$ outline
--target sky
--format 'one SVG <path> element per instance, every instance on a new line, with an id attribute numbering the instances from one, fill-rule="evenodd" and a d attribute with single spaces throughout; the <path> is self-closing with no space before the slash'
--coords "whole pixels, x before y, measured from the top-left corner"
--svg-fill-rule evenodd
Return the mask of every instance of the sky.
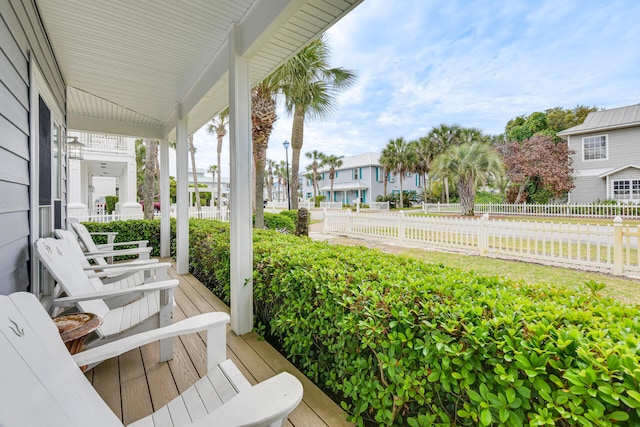
<path id="1" fill-rule="evenodd" d="M 390 139 L 401 137 L 411 140 L 423 136 L 440 124 L 456 124 L 466 127 L 476 127 L 491 135 L 503 133 L 506 123 L 512 118 L 555 107 L 570 108 L 580 105 L 609 109 L 640 103 L 640 0 L 601 1 L 589 0 L 485 0 L 481 1 L 461 0 L 365 0 L 327 32 L 331 52 L 330 65 L 355 71 L 357 78 L 355 84 L 338 96 L 335 110 L 327 119 L 305 122 L 301 169 L 307 164 L 304 153 L 315 149 L 327 154 L 346 156 L 381 151 Z M 283 141 L 291 139 L 291 117 L 279 106 L 277 121 L 270 138 L 267 159 L 285 160 Z M 205 169 L 216 163 L 216 139 L 203 128 L 194 135 L 194 143 L 197 149 L 197 167 Z M 222 176 L 229 176 L 229 145 L 225 138 L 222 159 Z"/>

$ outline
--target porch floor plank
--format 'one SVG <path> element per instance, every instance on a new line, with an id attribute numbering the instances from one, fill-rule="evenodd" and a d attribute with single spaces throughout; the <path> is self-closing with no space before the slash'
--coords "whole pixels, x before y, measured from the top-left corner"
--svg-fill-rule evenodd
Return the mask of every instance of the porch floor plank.
<path id="1" fill-rule="evenodd" d="M 154 343 L 106 361 L 86 373 L 87 377 L 109 406 L 125 425 L 146 416 L 163 406 L 190 386 L 206 372 L 206 333 L 183 336 L 174 340 L 174 359 L 165 363 L 159 363 L 158 343 Z M 343 410 L 300 372 L 276 350 L 254 332 L 237 337 L 228 327 L 227 334 L 227 356 L 235 363 L 252 385 L 285 371 L 291 373 L 302 382 L 304 390 L 303 401 L 290 416 L 286 425 L 291 427 L 308 426 L 348 426 L 353 424 L 345 422 L 346 416 Z M 229 312 L 229 308 L 191 275 L 178 275 L 175 270 L 175 263 L 170 259 L 161 259 L 173 263 L 168 276 L 179 280 L 180 284 L 175 290 L 174 322 L 200 313 L 215 311 Z"/>

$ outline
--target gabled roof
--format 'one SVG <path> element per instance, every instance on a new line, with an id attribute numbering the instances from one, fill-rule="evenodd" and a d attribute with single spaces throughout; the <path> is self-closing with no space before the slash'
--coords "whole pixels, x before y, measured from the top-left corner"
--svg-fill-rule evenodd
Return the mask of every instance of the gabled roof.
<path id="1" fill-rule="evenodd" d="M 624 166 L 616 168 L 606 172 L 606 173 L 599 175 L 599 178 L 604 178 L 611 175 L 615 174 L 623 170 L 630 168 L 632 168 L 640 170 L 640 166 L 630 164 Z"/>
<path id="2" fill-rule="evenodd" d="M 640 104 L 634 105 L 607 110 L 597 111 L 589 113 L 582 124 L 572 127 L 558 133 L 559 136 L 564 136 L 602 131 L 607 130 L 629 127 L 640 126 Z"/>
<path id="3" fill-rule="evenodd" d="M 48 68 L 59 66 L 66 88 L 53 88 L 58 92 L 67 91 L 67 125 L 71 129 L 154 138 L 172 138 L 175 134 L 176 104 L 181 104 L 184 114 L 188 113 L 189 134 L 198 129 L 229 103 L 228 98 L 230 53 L 229 48 L 229 34 L 235 34 L 236 54 L 249 59 L 250 84 L 255 85 L 310 41 L 317 37 L 363 0 L 207 0 L 159 1 L 155 0 L 103 1 L 35 0 L 48 39 L 58 64 L 39 64 L 47 74 Z"/>
<path id="4" fill-rule="evenodd" d="M 343 157 L 342 160 L 342 165 L 336 170 L 345 170 L 359 167 L 374 166 L 378 166 L 380 165 L 379 161 L 380 153 L 367 152 L 363 154 L 351 156 Z M 324 166 L 317 171 L 321 172 L 325 172 L 330 171 L 328 167 Z"/>

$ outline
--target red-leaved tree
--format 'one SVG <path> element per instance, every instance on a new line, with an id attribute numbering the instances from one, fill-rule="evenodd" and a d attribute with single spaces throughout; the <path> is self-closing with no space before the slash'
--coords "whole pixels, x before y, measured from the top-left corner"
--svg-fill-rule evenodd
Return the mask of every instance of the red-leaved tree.
<path id="1" fill-rule="evenodd" d="M 569 150 L 568 145 L 566 141 L 555 142 L 553 137 L 545 135 L 536 135 L 521 142 L 509 142 L 497 147 L 503 158 L 507 177 L 511 183 L 517 185 L 518 191 L 514 203 L 522 203 L 526 190 L 532 186 L 536 188 L 544 188 L 556 197 L 559 197 L 574 187 L 572 179 L 573 169 L 571 165 L 572 161 L 569 154 L 573 154 L 573 150 Z"/>

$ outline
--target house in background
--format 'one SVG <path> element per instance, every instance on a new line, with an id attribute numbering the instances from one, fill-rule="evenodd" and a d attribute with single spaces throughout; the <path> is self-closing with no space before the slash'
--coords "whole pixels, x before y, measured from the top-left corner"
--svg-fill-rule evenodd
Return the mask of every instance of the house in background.
<path id="1" fill-rule="evenodd" d="M 119 200 L 116 206 L 116 213 L 123 214 L 142 214 L 141 205 L 137 203 L 137 169 L 135 151 L 135 138 L 123 136 L 85 132 L 69 131 L 67 136 L 77 138 L 78 143 L 83 144 L 81 158 L 68 158 L 68 198 L 67 213 L 68 217 L 86 218 L 96 212 L 104 213 L 103 201 L 105 196 L 118 196 Z"/>
<path id="2" fill-rule="evenodd" d="M 216 191 L 217 193 L 217 174 L 209 175 L 205 174 L 205 168 L 196 168 L 196 172 L 199 189 L 200 192 L 204 192 L 211 193 L 211 206 L 214 206 L 213 202 L 217 196 Z M 230 181 L 228 177 L 221 176 L 221 194 L 224 203 L 228 199 L 230 187 Z M 193 171 L 189 168 L 188 173 L 189 191 L 190 195 L 189 199 L 191 204 L 195 204 Z"/>
<path id="3" fill-rule="evenodd" d="M 375 201 L 376 197 L 384 194 L 384 170 L 379 161 L 380 153 L 366 153 L 342 158 L 342 165 L 337 169 L 333 184 L 333 200 L 330 200 L 331 184 L 329 177 L 329 168 L 323 167 L 318 170 L 318 183 L 320 194 L 325 196 L 327 201 L 338 202 L 345 204 L 352 204 L 355 199 L 363 203 L 369 204 Z M 419 194 L 422 190 L 423 184 L 420 174 L 406 173 L 402 182 L 402 191 L 414 191 Z M 396 174 L 392 173 L 388 175 L 387 194 L 399 194 L 400 190 L 399 178 Z M 311 199 L 313 195 L 313 184 L 312 179 L 303 179 L 303 199 Z"/>
<path id="4" fill-rule="evenodd" d="M 567 139 L 569 148 L 575 151 L 572 156 L 575 173 L 574 188 L 569 194 L 569 203 L 579 204 L 592 202 L 598 200 L 612 199 L 622 202 L 640 203 L 640 104 L 589 113 L 583 123 L 558 133 L 562 137 Z"/>

